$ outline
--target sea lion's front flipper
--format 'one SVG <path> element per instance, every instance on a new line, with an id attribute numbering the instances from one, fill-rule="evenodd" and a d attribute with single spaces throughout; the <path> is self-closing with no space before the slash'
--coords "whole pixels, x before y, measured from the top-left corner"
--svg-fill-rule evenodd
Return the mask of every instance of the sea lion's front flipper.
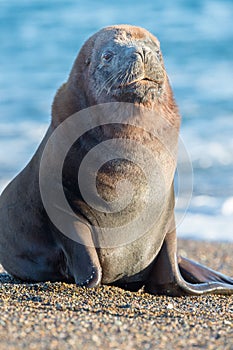
<path id="1" fill-rule="evenodd" d="M 181 258 L 177 261 L 176 246 L 176 231 L 174 230 L 166 235 L 163 245 L 158 255 L 155 260 L 154 265 L 148 280 L 145 286 L 145 290 L 153 294 L 162 294 L 175 296 L 190 295 L 200 295 L 209 293 L 220 294 L 233 294 L 233 279 L 222 274 L 214 271 L 192 261 L 187 259 Z"/>
<path id="2" fill-rule="evenodd" d="M 100 284 L 101 280 L 102 273 L 96 249 L 93 243 L 92 234 L 91 230 L 88 225 L 80 221 L 76 221 L 73 225 L 73 239 L 71 239 L 71 234 L 69 237 L 56 230 L 56 241 L 63 253 L 64 258 L 63 267 L 64 273 L 68 280 L 74 280 L 77 285 L 82 286 L 90 287 L 94 287 Z M 70 234 L 72 231 L 70 229 Z"/>

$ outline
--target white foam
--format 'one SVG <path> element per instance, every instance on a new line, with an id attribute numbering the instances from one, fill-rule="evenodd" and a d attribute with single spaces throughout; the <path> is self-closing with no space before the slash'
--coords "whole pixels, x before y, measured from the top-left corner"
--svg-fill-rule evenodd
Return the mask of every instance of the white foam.
<path id="1" fill-rule="evenodd" d="M 231 123 L 227 120 L 224 126 L 224 120 L 219 119 L 211 123 L 211 127 L 209 131 L 206 125 L 202 126 L 201 121 L 200 123 L 199 130 L 191 129 L 187 127 L 183 127 L 181 132 L 182 138 L 192 161 L 193 162 L 198 162 L 201 168 L 208 168 L 214 165 L 218 165 L 222 166 L 229 165 L 233 165 L 233 143 L 232 136 L 226 132 L 233 130 L 232 116 L 229 116 Z M 221 132 L 221 128 L 225 128 L 225 132 Z M 204 133 L 205 137 L 201 134 Z"/>
<path id="2" fill-rule="evenodd" d="M 197 214 L 187 213 L 184 219 L 177 229 L 179 237 L 186 238 L 206 240 L 220 240 L 233 241 L 233 233 L 232 229 L 233 225 L 233 216 L 229 216 L 217 215 L 216 216 L 208 215 Z"/>
<path id="3" fill-rule="evenodd" d="M 18 172 L 20 168 L 26 164 L 32 156 L 43 137 L 47 126 L 46 124 L 37 123 L 33 122 L 24 122 L 17 124 L 17 130 L 15 124 L 11 123 L 7 124 L 3 123 L 0 124 L 0 168 L 13 171 Z"/>
<path id="4" fill-rule="evenodd" d="M 233 222 L 233 197 L 229 197 L 231 198 L 226 199 L 222 206 L 222 210 L 221 210 L 223 215 L 226 216 L 232 216 L 232 224 Z M 233 232 L 233 229 L 232 230 Z"/>

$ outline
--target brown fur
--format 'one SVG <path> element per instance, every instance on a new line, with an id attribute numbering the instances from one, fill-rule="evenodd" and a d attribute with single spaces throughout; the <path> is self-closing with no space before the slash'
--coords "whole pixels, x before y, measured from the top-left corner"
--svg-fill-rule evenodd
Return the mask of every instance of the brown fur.
<path id="1" fill-rule="evenodd" d="M 76 59 L 67 82 L 58 91 L 53 102 L 51 126 L 33 158 L 25 168 L 8 186 L 0 197 L 0 262 L 9 273 L 24 280 L 37 281 L 65 281 L 93 287 L 101 283 L 114 284 L 130 289 L 137 289 L 144 285 L 147 291 L 153 293 L 174 295 L 214 293 L 233 294 L 233 279 L 183 258 L 176 259 L 176 235 L 174 215 L 174 194 L 172 181 L 175 168 L 174 157 L 171 162 L 165 151 L 169 144 L 171 154 L 177 146 L 180 118 L 164 66 L 157 38 L 144 29 L 127 25 L 118 25 L 102 29 L 85 42 Z M 146 184 L 141 169 L 132 163 L 120 160 L 106 163 L 98 173 L 96 184 L 100 195 L 108 201 L 115 198 L 117 181 L 127 178 L 135 185 L 136 195 L 126 209 L 109 215 L 98 210 L 94 210 L 83 200 L 75 183 L 78 167 L 89 147 L 97 141 L 97 144 L 112 137 L 134 140 L 151 149 L 159 165 L 165 169 L 164 178 L 168 177 L 167 187 L 168 191 L 160 191 L 160 178 L 153 182 L 152 197 L 156 207 L 163 210 L 156 223 L 139 237 L 133 229 L 134 240 L 122 245 L 98 247 L 93 246 L 95 231 L 100 232 L 103 227 L 120 229 L 121 224 L 138 214 L 143 203 Z M 104 102 L 130 102 L 137 108 L 142 106 L 152 111 L 157 119 L 157 131 L 161 132 L 159 121 L 165 120 L 165 146 L 149 133 L 130 126 L 115 128 L 107 125 L 96 130 L 93 139 L 91 132 L 72 148 L 68 155 L 63 168 L 63 189 L 77 217 L 73 229 L 81 241 L 74 241 L 60 231 L 50 220 L 43 206 L 39 184 L 39 170 L 45 146 L 55 128 L 71 115 L 88 107 Z M 47 180 L 57 196 L 59 182 L 49 181 L 55 167 L 57 153 L 60 149 L 51 147 L 49 155 Z M 65 213 L 64 209 L 58 206 L 57 211 L 59 219 Z M 126 231 L 124 238 L 131 233 Z"/>
<path id="2" fill-rule="evenodd" d="M 88 39 L 82 47 L 75 61 L 67 82 L 60 87 L 54 99 L 52 110 L 53 125 L 56 126 L 59 124 L 69 116 L 83 109 L 91 106 L 97 104 L 98 101 L 94 101 L 89 95 L 93 87 L 89 84 L 90 78 L 89 66 L 93 50 L 100 50 L 101 46 L 116 36 L 122 40 L 129 39 L 133 41 L 143 40 L 149 37 L 159 48 L 160 46 L 158 39 L 146 30 L 142 28 L 126 25 L 118 25 L 105 28 L 101 30 Z M 165 81 L 165 86 L 163 95 L 158 104 L 152 106 L 148 103 L 142 104 L 149 109 L 156 109 L 164 115 L 174 125 L 179 126 L 179 119 L 180 119 L 175 101 L 169 84 L 168 77 L 166 76 Z M 111 97 L 107 95 L 107 102 L 111 102 Z M 164 71 L 166 73 L 165 68 Z"/>

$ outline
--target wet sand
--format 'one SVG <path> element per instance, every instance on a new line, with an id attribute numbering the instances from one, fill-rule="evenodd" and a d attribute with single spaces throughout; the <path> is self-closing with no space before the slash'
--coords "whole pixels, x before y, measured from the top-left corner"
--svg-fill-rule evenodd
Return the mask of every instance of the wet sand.
<path id="1" fill-rule="evenodd" d="M 221 349 L 226 350 L 233 349 L 233 296 L 216 296 L 212 295 L 201 297 L 175 297 L 155 296 L 144 293 L 142 289 L 136 293 L 113 287 L 103 286 L 96 289 L 87 289 L 62 283 L 48 283 L 26 284 L 20 283 L 2 271 L 0 275 L 0 307 L 1 311 L 0 322 L 0 349 L 107 349 L 123 350 L 154 349 Z M 229 275 L 233 275 L 233 243 L 212 243 L 181 240 L 179 244 L 179 253 L 189 257 Z"/>

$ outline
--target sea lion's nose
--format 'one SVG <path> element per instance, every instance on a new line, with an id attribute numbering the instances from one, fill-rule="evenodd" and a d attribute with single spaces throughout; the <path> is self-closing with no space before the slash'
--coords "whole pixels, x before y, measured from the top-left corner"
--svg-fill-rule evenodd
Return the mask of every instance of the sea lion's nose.
<path id="1" fill-rule="evenodd" d="M 148 64 L 148 62 L 152 61 L 150 60 L 154 61 L 154 58 L 155 56 L 152 50 L 151 49 L 147 47 L 143 47 L 142 50 L 144 58 L 144 64 Z"/>
<path id="2" fill-rule="evenodd" d="M 142 60 L 140 61 L 144 62 L 144 57 L 143 50 L 139 48 L 131 48 L 130 57 L 135 60 Z"/>
<path id="3" fill-rule="evenodd" d="M 131 52 L 131 56 L 133 59 L 140 60 L 143 62 L 141 63 L 147 64 L 150 58 L 151 56 L 152 58 L 152 53 L 151 49 L 146 47 L 141 47 L 143 48 L 134 48 L 133 52 Z"/>

